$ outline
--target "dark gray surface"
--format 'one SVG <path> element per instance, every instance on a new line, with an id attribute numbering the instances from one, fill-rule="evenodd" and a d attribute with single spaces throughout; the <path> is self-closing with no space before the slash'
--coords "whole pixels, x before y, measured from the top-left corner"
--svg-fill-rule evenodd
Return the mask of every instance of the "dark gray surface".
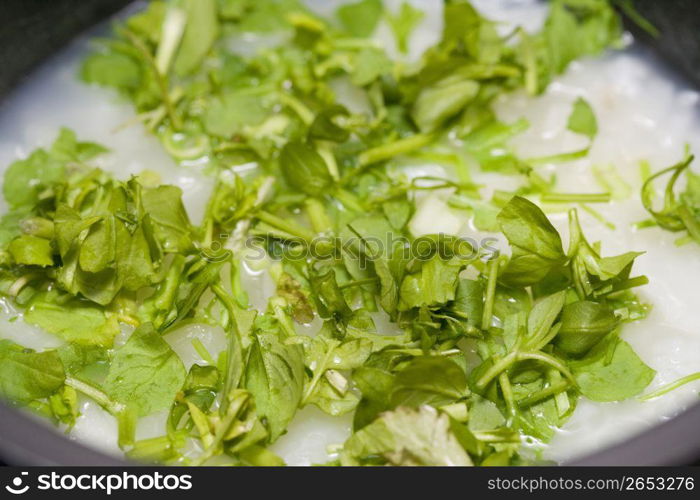
<path id="1" fill-rule="evenodd" d="M 635 0 L 636 9 L 658 29 L 661 35 L 657 39 L 651 36 L 632 23 L 628 23 L 628 27 L 638 39 L 654 48 L 660 56 L 682 73 L 696 85 L 700 87 L 700 28 L 700 0 Z"/>
<path id="2" fill-rule="evenodd" d="M 0 0 L 0 100 L 25 77 L 40 62 L 66 44 L 74 37 L 128 4 L 129 0 Z M 67 439 L 45 425 L 28 418 L 19 411 L 0 404 L 0 458 L 17 465 L 119 465 L 123 462 L 96 452 Z M 696 405 L 682 415 L 635 438 L 572 463 L 572 465 L 673 465 L 690 464 L 700 458 L 700 405 Z M 640 34 L 669 64 L 677 67 L 699 87 L 700 84 L 700 0 L 638 0 L 639 10 L 655 23 L 664 35 L 658 40 L 652 40 L 644 34 Z"/>
<path id="3" fill-rule="evenodd" d="M 81 32 L 94 25 L 96 21 L 105 19 L 130 3 L 130 0 L 0 0 L 0 99 L 36 66 L 41 61 L 63 46 Z"/>

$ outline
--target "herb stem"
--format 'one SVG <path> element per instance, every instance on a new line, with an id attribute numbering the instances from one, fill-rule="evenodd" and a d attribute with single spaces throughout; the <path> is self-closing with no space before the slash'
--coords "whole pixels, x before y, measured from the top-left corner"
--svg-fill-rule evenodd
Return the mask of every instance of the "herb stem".
<path id="1" fill-rule="evenodd" d="M 282 91 L 279 95 L 280 101 L 287 106 L 292 109 L 307 126 L 311 125 L 314 119 L 314 115 L 309 108 L 305 105 L 298 99 Z"/>
<path id="2" fill-rule="evenodd" d="M 609 229 L 614 231 L 616 228 L 615 224 L 614 224 L 603 217 L 603 215 L 598 212 L 584 203 L 580 203 L 579 207 L 593 217 Z"/>
<path id="3" fill-rule="evenodd" d="M 313 228 L 316 233 L 323 233 L 332 230 L 332 224 L 323 204 L 317 198 L 308 198 L 304 203 L 304 207 Z"/>
<path id="4" fill-rule="evenodd" d="M 108 395 L 101 390 L 83 381 L 68 376 L 65 381 L 66 385 L 71 387 L 77 391 L 92 399 L 105 409 L 112 415 L 116 416 L 125 410 L 125 406 L 110 399 Z"/>
<path id="5" fill-rule="evenodd" d="M 182 123 L 176 112 L 170 97 L 170 92 L 168 87 L 167 76 L 160 72 L 158 65 L 155 59 L 148 48 L 139 37 L 127 29 L 121 29 L 122 32 L 144 57 L 144 58 L 151 67 L 155 76 L 156 82 L 161 92 L 163 101 L 169 117 L 175 130 L 182 129 Z"/>
<path id="6" fill-rule="evenodd" d="M 517 405 L 520 408 L 526 408 L 557 394 L 565 390 L 570 386 L 570 381 L 562 380 L 543 389 L 533 393 L 525 398 L 518 400 Z"/>
<path id="7" fill-rule="evenodd" d="M 545 193 L 541 195 L 541 201 L 545 203 L 608 203 L 611 199 L 610 193 Z"/>
<path id="8" fill-rule="evenodd" d="M 697 221 L 694 215 L 693 215 L 686 204 L 680 204 L 677 209 L 677 212 L 679 217 L 685 226 L 689 234 L 696 242 L 700 244 L 700 225 Z"/>
<path id="9" fill-rule="evenodd" d="M 517 410 L 514 401 L 514 397 L 512 387 L 508 375 L 505 371 L 500 374 L 498 379 L 501 390 L 502 395 L 505 401 L 507 410 L 509 416 L 508 420 L 509 424 L 513 422 L 517 415 Z"/>
<path id="10" fill-rule="evenodd" d="M 359 159 L 359 163 L 360 169 L 385 160 L 420 149 L 430 143 L 434 140 L 434 136 L 430 134 L 417 134 L 412 136 L 369 149 L 360 154 Z"/>
<path id="11" fill-rule="evenodd" d="M 535 352 L 519 352 L 517 359 L 519 361 L 529 359 L 540 361 L 553 367 L 568 379 L 575 386 L 577 386 L 576 380 L 565 365 L 552 356 L 539 351 Z"/>
<path id="12" fill-rule="evenodd" d="M 497 257 L 490 260 L 487 265 L 488 277 L 487 287 L 482 318 L 482 330 L 487 330 L 491 326 L 497 281 L 500 262 L 500 258 Z"/>
<path id="13" fill-rule="evenodd" d="M 640 397 L 639 400 L 644 401 L 648 401 L 664 395 L 684 385 L 695 381 L 700 380 L 700 371 L 692 374 L 688 375 L 662 387 L 659 389 L 649 394 Z"/>
<path id="14" fill-rule="evenodd" d="M 588 147 L 583 149 L 575 151 L 532 158 L 525 159 L 524 163 L 535 166 L 543 165 L 551 163 L 564 163 L 583 158 L 588 155 L 589 149 Z"/>
<path id="15" fill-rule="evenodd" d="M 256 213 L 256 218 L 260 221 L 265 223 L 277 229 L 308 242 L 312 241 L 315 237 L 314 233 L 305 227 L 290 220 L 286 220 L 280 217 L 263 210 L 261 210 Z"/>
<path id="16" fill-rule="evenodd" d="M 476 383 L 477 388 L 484 389 L 490 382 L 513 364 L 517 359 L 518 355 L 518 351 L 513 351 L 504 357 L 496 361 Z"/>

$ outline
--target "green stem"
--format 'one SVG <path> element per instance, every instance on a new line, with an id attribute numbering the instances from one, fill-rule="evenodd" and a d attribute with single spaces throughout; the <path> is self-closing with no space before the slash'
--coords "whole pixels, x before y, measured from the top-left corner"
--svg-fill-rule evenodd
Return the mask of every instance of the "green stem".
<path id="1" fill-rule="evenodd" d="M 514 401 L 514 397 L 510 380 L 507 373 L 504 370 L 499 376 L 499 383 L 503 397 L 504 398 L 509 416 L 509 423 L 513 422 L 517 415 L 517 410 Z"/>
<path id="2" fill-rule="evenodd" d="M 690 236 L 698 243 L 700 243 L 700 225 L 697 221 L 694 215 L 692 214 L 687 205 L 682 204 L 678 207 L 677 212 L 679 217 L 685 226 Z"/>
<path id="3" fill-rule="evenodd" d="M 141 52 L 145 59 L 151 67 L 154 74 L 156 82 L 160 90 L 162 99 L 168 115 L 172 123 L 174 129 L 178 130 L 182 128 L 182 123 L 176 112 L 173 104 L 171 100 L 168 86 L 167 77 L 159 71 L 158 64 L 148 48 L 138 36 L 126 29 L 121 29 L 122 32 L 137 49 Z"/>
<path id="4" fill-rule="evenodd" d="M 257 219 L 275 228 L 306 241 L 309 242 L 315 238 L 315 234 L 311 231 L 303 226 L 294 222 L 287 220 L 260 209 L 256 214 Z"/>
<path id="5" fill-rule="evenodd" d="M 541 195 L 541 201 L 545 203 L 605 203 L 610 202 L 611 198 L 610 193 L 545 193 Z"/>
<path id="6" fill-rule="evenodd" d="M 193 461 L 193 465 L 197 466 L 203 464 L 214 456 L 221 444 L 222 444 L 234 421 L 237 417 L 243 405 L 247 403 L 249 397 L 246 392 L 242 392 L 232 399 L 230 406 L 219 423 L 211 443 L 197 459 Z"/>
<path id="7" fill-rule="evenodd" d="M 643 396 L 639 398 L 642 401 L 647 401 L 664 395 L 684 385 L 694 381 L 700 380 L 700 371 L 692 374 L 688 375 L 669 384 L 649 394 Z"/>
<path id="8" fill-rule="evenodd" d="M 305 209 L 314 231 L 317 233 L 323 233 L 332 230 L 332 224 L 322 203 L 317 198 L 309 198 L 304 202 Z"/>
<path id="9" fill-rule="evenodd" d="M 226 357 L 227 364 L 221 403 L 221 413 L 226 413 L 231 402 L 230 397 L 233 390 L 237 388 L 243 374 L 242 338 L 235 315 L 236 307 L 229 295 L 220 284 L 216 284 L 211 287 L 213 292 L 222 303 L 229 315 L 229 324 L 227 358 Z"/>
<path id="10" fill-rule="evenodd" d="M 297 335 L 294 325 L 291 319 L 284 310 L 287 304 L 285 300 L 279 297 L 273 297 L 270 301 L 274 315 L 280 324 L 284 333 L 287 338 L 294 337 Z"/>
<path id="11" fill-rule="evenodd" d="M 77 391 L 92 399 L 96 402 L 111 414 L 115 416 L 124 411 L 125 407 L 123 404 L 115 402 L 109 398 L 109 396 L 101 390 L 89 384 L 75 378 L 67 377 L 64 383 Z"/>
<path id="12" fill-rule="evenodd" d="M 487 330 L 491 325 L 497 280 L 500 261 L 498 256 L 487 263 L 488 278 L 486 294 L 482 319 L 482 329 Z"/>
<path id="13" fill-rule="evenodd" d="M 557 394 L 567 389 L 570 385 L 569 381 L 563 380 L 546 388 L 538 391 L 525 398 L 518 400 L 517 405 L 521 408 L 526 408 Z"/>
<path id="14" fill-rule="evenodd" d="M 513 351 L 504 357 L 496 361 L 476 383 L 477 388 L 484 389 L 493 379 L 497 377 L 503 372 L 508 369 L 511 365 L 517 361 L 518 353 L 517 351 Z"/>
<path id="15" fill-rule="evenodd" d="M 434 136 L 429 134 L 417 134 L 412 136 L 366 150 L 359 157 L 359 166 L 362 168 L 386 160 L 390 159 L 396 156 L 405 154 L 421 148 L 429 144 L 434 140 Z"/>
<path id="16" fill-rule="evenodd" d="M 566 366 L 555 358 L 542 352 L 522 352 L 518 354 L 517 360 L 519 361 L 528 359 L 540 361 L 553 367 L 568 379 L 575 386 L 577 386 L 577 382 Z"/>
<path id="17" fill-rule="evenodd" d="M 615 230 L 616 226 L 611 222 L 606 219 L 597 211 L 582 202 L 579 207 L 597 220 L 611 230 Z"/>
<path id="18" fill-rule="evenodd" d="M 589 153 L 589 148 L 579 150 L 570 152 L 551 155 L 541 157 L 529 158 L 523 161 L 527 164 L 535 166 L 551 163 L 561 163 L 570 162 L 584 157 Z"/>
<path id="19" fill-rule="evenodd" d="M 375 284 L 378 282 L 378 278 L 374 277 L 372 278 L 368 278 L 357 280 L 351 281 L 342 285 L 339 285 L 339 289 L 343 289 L 370 284 Z"/>

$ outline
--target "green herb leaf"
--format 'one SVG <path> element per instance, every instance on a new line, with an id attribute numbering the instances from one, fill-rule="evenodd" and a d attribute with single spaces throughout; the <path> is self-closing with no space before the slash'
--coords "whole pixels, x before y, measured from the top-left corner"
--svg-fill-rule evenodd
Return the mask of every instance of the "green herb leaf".
<path id="1" fill-rule="evenodd" d="M 612 346 L 604 341 L 595 346 L 583 360 L 570 363 L 573 373 L 582 394 L 586 397 L 594 401 L 604 402 L 619 401 L 632 397 L 642 392 L 654 378 L 656 372 L 645 364 L 637 355 L 627 342 L 614 338 Z M 611 348 L 613 353 L 610 359 L 608 353 Z"/>
<path id="2" fill-rule="evenodd" d="M 217 15 L 217 0 L 183 0 L 182 5 L 187 17 L 184 34 L 174 61 L 174 69 L 177 74 L 183 76 L 189 74 L 198 68 L 214 43 L 218 36 L 219 25 Z"/>
<path id="3" fill-rule="evenodd" d="M 39 353 L 25 349 L 9 340 L 0 340 L 0 394 L 14 402 L 25 403 L 51 396 L 63 386 L 65 378 L 64 368 L 57 351 L 46 351 Z"/>
<path id="4" fill-rule="evenodd" d="M 298 142 L 290 142 L 282 150 L 280 154 L 280 164 L 286 180 L 292 187 L 301 191 L 311 196 L 319 196 L 325 193 L 334 181 L 323 158 L 311 147 Z"/>
<path id="5" fill-rule="evenodd" d="M 113 400 L 133 408 L 141 417 L 169 407 L 186 378 L 186 372 L 182 362 L 177 355 L 155 330 L 151 324 L 145 324 L 136 329 L 124 345 L 116 351 L 104 385 L 106 391 Z"/>
<path id="6" fill-rule="evenodd" d="M 342 25 L 351 35 L 363 38 L 370 36 L 374 31 L 381 17 L 383 8 L 381 0 L 360 0 L 362 1 L 346 4 L 341 6 L 337 9 L 336 14 Z"/>
<path id="7" fill-rule="evenodd" d="M 425 133 L 433 132 L 443 125 L 447 120 L 453 117 L 477 96 L 480 86 L 474 81 L 456 74 L 445 78 L 428 87 L 421 90 L 413 105 L 411 115 L 420 130 Z"/>
<path id="8" fill-rule="evenodd" d="M 423 406 L 417 409 L 401 408 L 383 414 L 374 422 L 353 435 L 345 444 L 341 456 L 341 463 L 348 465 L 357 465 L 370 460 L 374 456 L 379 456 L 384 463 L 391 465 L 456 466 L 470 466 L 472 462 L 451 431 L 449 417 L 428 406 Z"/>
<path id="9" fill-rule="evenodd" d="M 568 304 L 564 307 L 562 314 L 562 325 L 555 340 L 556 345 L 563 351 L 569 354 L 576 355 L 583 355 L 618 326 L 619 321 L 611 310 L 602 304 L 589 301 L 581 301 Z"/>
<path id="10" fill-rule="evenodd" d="M 53 256 L 53 251 L 50 240 L 30 235 L 23 235 L 9 242 L 8 250 L 16 264 L 45 267 L 54 265 Z"/>
<path id="11" fill-rule="evenodd" d="M 388 11 L 386 14 L 387 19 L 394 34 L 399 51 L 403 53 L 408 53 L 408 48 L 409 40 L 412 33 L 424 17 L 423 11 L 414 7 L 409 2 L 403 1 L 396 16 Z"/>
<path id="12" fill-rule="evenodd" d="M 591 140 L 593 140 L 597 134 L 598 128 L 596 117 L 590 104 L 584 99 L 580 97 L 574 102 L 573 108 L 568 120 L 567 128 L 572 131 L 586 136 Z"/>
<path id="13" fill-rule="evenodd" d="M 275 334 L 264 333 L 253 336 L 250 352 L 245 374 L 245 385 L 254 397 L 259 414 L 266 419 L 270 434 L 270 442 L 274 442 L 282 434 L 293 417 L 301 401 L 304 381 L 303 360 L 303 351 L 300 345 L 287 345 L 281 342 Z"/>
<path id="14" fill-rule="evenodd" d="M 30 303 L 25 313 L 25 319 L 28 323 L 36 325 L 66 341 L 82 345 L 93 345 L 107 347 L 111 346 L 114 338 L 119 332 L 119 326 L 115 317 L 107 313 L 101 308 L 84 300 L 77 299 L 68 294 L 62 294 L 53 289 L 52 291 L 36 295 Z"/>
<path id="15" fill-rule="evenodd" d="M 514 285 L 524 286 L 533 284 L 543 279 L 550 271 L 564 263 L 566 259 L 559 234 L 540 209 L 536 205 L 522 197 L 515 196 L 501 211 L 497 217 L 502 230 L 511 245 L 512 251 L 511 258 L 501 277 L 504 282 Z"/>

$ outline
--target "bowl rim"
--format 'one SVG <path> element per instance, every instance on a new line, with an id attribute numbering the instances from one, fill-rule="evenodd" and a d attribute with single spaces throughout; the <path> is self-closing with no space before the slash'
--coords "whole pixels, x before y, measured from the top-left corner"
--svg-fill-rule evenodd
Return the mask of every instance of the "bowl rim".
<path id="1" fill-rule="evenodd" d="M 62 434 L 48 424 L 30 416 L 23 411 L 0 402 L 0 456 L 11 465 L 40 466 L 131 466 L 139 464 L 88 447 Z M 654 426 L 621 442 L 561 464 L 565 466 L 668 466 L 689 465 L 700 456 L 700 436 L 697 432 L 697 425 L 700 420 L 700 402 L 667 421 Z"/>

